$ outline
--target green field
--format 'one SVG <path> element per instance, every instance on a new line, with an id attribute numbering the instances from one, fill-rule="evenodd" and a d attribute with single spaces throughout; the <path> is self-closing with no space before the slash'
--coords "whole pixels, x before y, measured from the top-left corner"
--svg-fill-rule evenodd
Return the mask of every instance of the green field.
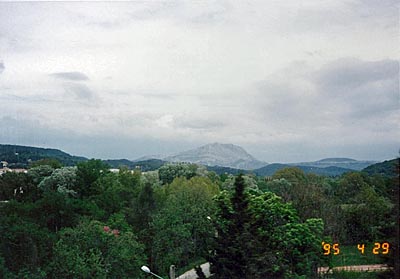
<path id="1" fill-rule="evenodd" d="M 366 244 L 365 246 L 364 255 L 357 249 L 357 244 L 353 245 L 347 246 L 341 246 L 339 255 L 332 255 L 332 267 L 343 266 L 359 265 L 376 264 L 381 264 L 383 261 L 383 255 L 376 255 L 371 252 L 374 246 L 373 244 Z"/>
<path id="2" fill-rule="evenodd" d="M 380 264 L 384 263 L 383 254 L 376 255 L 371 252 L 374 247 L 373 243 L 365 244 L 364 255 L 357 249 L 357 244 L 353 245 L 344 246 L 340 246 L 340 253 L 337 255 L 330 255 L 332 258 L 331 266 L 334 267 L 346 266 L 369 265 Z M 369 279 L 393 278 L 392 277 L 390 272 L 372 272 L 338 271 L 333 271 L 333 273 L 321 275 L 323 279 L 352 279 L 354 278 Z"/>

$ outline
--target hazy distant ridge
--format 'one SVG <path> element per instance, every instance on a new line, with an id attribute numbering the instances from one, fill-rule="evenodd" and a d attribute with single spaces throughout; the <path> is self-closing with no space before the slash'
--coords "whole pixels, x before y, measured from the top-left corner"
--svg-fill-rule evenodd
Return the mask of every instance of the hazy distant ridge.
<path id="1" fill-rule="evenodd" d="M 360 161 L 348 158 L 328 158 L 313 162 L 304 162 L 289 164 L 290 165 L 302 166 L 311 167 L 325 168 L 330 167 L 334 167 L 348 169 L 355 170 L 359 171 L 373 164 L 378 163 L 375 161 Z"/>

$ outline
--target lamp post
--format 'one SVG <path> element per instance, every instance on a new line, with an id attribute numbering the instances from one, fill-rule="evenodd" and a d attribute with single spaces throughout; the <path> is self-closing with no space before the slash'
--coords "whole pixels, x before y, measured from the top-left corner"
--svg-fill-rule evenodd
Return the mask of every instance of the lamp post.
<path id="1" fill-rule="evenodd" d="M 146 273 L 150 274 L 160 279 L 164 279 L 163 278 L 156 274 L 152 272 L 151 271 L 147 266 L 142 266 L 141 269 L 143 271 Z"/>

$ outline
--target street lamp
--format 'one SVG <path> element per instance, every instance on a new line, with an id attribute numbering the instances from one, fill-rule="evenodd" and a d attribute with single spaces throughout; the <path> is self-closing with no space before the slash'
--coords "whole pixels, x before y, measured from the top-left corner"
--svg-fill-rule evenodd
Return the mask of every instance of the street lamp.
<path id="1" fill-rule="evenodd" d="M 163 278 L 156 274 L 152 272 L 151 271 L 147 266 L 143 266 L 142 265 L 141 270 L 154 276 L 160 279 L 164 279 Z"/>

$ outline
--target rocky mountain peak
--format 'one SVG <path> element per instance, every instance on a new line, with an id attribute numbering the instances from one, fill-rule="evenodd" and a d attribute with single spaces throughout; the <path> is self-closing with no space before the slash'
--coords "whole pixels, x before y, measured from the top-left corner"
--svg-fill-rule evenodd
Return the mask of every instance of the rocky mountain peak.
<path id="1" fill-rule="evenodd" d="M 248 153 L 241 147 L 233 144 L 211 143 L 212 144 L 207 144 L 198 148 L 182 152 L 177 154 L 173 156 L 169 156 L 163 159 L 172 162 L 187 162 L 206 165 L 211 166 L 220 166 L 236 168 L 243 169 L 252 169 L 260 167 L 266 165 L 267 163 L 259 161 L 252 156 Z"/>

